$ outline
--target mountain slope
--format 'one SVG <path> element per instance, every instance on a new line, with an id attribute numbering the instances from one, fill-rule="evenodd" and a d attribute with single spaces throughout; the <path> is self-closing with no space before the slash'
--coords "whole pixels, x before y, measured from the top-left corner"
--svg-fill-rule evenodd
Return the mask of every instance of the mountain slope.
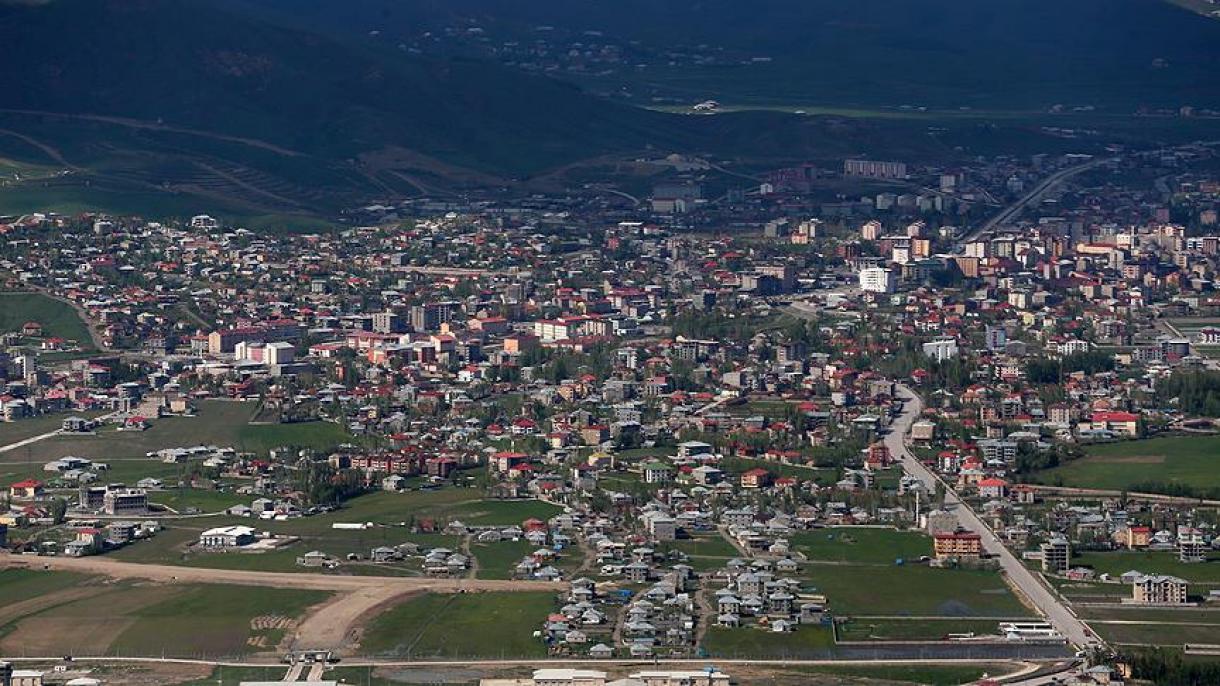
<path id="1" fill-rule="evenodd" d="M 624 70 L 615 80 L 655 94 L 718 97 L 724 100 L 867 106 L 912 103 L 944 108 L 1043 109 L 1055 103 L 1088 104 L 1128 111 L 1140 106 L 1220 106 L 1220 23 L 1157 0 L 764 0 L 750 4 L 735 0 L 444 0 L 350 0 L 232 0 L 292 16 L 295 21 L 355 36 L 378 30 L 392 42 L 455 28 L 477 26 L 492 43 L 564 38 L 568 42 L 631 44 L 659 55 L 705 46 L 704 52 L 728 58 L 716 65 L 668 70 L 660 59 L 657 68 Z M 418 41 L 444 51 L 447 41 Z M 767 57 L 769 62 L 743 65 L 750 57 Z M 593 84 L 597 79 L 573 74 Z"/>
<path id="2" fill-rule="evenodd" d="M 0 70 L 0 108 L 125 117 L 249 137 L 309 154 L 338 158 L 393 144 L 486 168 L 505 170 L 529 169 L 611 150 L 643 146 L 671 125 L 666 117 L 599 101 L 561 83 L 486 64 L 459 60 L 436 60 L 384 54 L 306 32 L 283 28 L 190 0 L 56 0 L 44 5 L 0 5 L 0 43 L 5 44 L 5 67 Z"/>

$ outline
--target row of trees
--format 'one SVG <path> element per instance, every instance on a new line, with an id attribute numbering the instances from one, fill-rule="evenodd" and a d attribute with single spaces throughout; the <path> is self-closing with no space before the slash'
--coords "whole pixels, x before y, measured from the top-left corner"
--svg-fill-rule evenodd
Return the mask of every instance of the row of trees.
<path id="1" fill-rule="evenodd" d="M 1177 398 L 1179 409 L 1188 414 L 1210 417 L 1220 417 L 1220 372 L 1214 371 L 1192 370 L 1188 372 L 1178 371 L 1157 383 L 1156 391 L 1161 398 Z"/>

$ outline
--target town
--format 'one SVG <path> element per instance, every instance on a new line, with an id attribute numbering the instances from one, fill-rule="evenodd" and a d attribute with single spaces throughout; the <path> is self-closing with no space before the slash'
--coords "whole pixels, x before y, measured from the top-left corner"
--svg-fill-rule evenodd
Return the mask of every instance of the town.
<path id="1" fill-rule="evenodd" d="M 1220 485 L 1209 461 L 1220 453 L 1220 300 L 1213 287 L 1220 246 L 1215 146 L 1191 145 L 1154 151 L 982 160 L 973 169 L 847 159 L 841 169 L 786 168 L 712 198 L 701 160 L 669 158 L 673 173 L 644 200 L 595 194 L 554 199 L 408 202 L 356 208 L 335 233 L 256 233 L 203 214 L 175 223 L 112 215 L 30 214 L 3 220 L 0 472 L 5 488 L 0 527 L 4 684 L 105 683 L 76 658 L 115 655 L 248 661 L 259 677 L 341 675 L 350 659 L 555 662 L 560 667 L 479 674 L 487 683 L 602 684 L 618 678 L 588 661 L 657 663 L 617 684 L 718 684 L 748 676 L 719 660 L 773 663 L 778 680 L 806 661 L 875 661 L 878 679 L 907 662 L 911 681 L 1110 684 L 1220 654 Z M 819 200 L 820 189 L 845 185 L 888 189 L 857 199 Z M 194 677 L 152 672 L 149 684 Z"/>

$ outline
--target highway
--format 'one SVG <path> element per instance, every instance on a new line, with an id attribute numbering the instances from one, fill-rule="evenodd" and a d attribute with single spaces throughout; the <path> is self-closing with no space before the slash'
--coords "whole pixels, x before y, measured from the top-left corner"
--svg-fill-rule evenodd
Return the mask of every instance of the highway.
<path id="1" fill-rule="evenodd" d="M 1102 644 L 1084 622 L 1079 619 L 1039 577 L 1026 568 L 1016 556 L 1004 546 L 970 507 L 946 484 L 945 489 L 945 509 L 955 515 L 962 527 L 980 534 L 985 551 L 998 560 L 1009 581 L 1040 614 L 1073 645 L 1083 648 Z M 905 471 L 916 477 L 933 493 L 940 479 L 907 449 L 906 436 L 915 420 L 923 411 L 922 399 L 908 387 L 899 384 L 897 394 L 904 402 L 902 414 L 894 421 L 884 441 L 891 454 L 900 458 Z"/>
<path id="2" fill-rule="evenodd" d="M 1117 158 L 1098 158 L 1085 163 L 1064 169 L 1054 173 L 1043 180 L 1028 193 L 977 228 L 972 230 L 957 241 L 961 243 L 967 243 L 975 240 L 1008 222 L 1017 216 L 1029 205 L 1040 200 L 1051 189 L 1070 178 L 1086 171 L 1115 160 Z"/>

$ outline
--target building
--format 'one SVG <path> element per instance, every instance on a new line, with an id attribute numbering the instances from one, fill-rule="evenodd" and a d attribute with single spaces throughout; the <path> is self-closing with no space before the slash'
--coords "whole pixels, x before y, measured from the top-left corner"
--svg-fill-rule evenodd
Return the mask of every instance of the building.
<path id="1" fill-rule="evenodd" d="M 924 355 L 939 362 L 943 362 L 957 356 L 959 352 L 957 340 L 953 338 L 941 338 L 936 340 L 923 343 L 922 348 Z"/>
<path id="2" fill-rule="evenodd" d="M 14 500 L 24 500 L 41 498 L 44 494 L 44 484 L 40 481 L 30 479 L 17 482 L 10 485 L 9 492 L 9 497 Z"/>
<path id="3" fill-rule="evenodd" d="M 417 332 L 436 331 L 440 329 L 441 325 L 451 322 L 461 311 L 461 304 L 455 301 L 444 301 L 411 306 L 409 314 L 412 330 Z"/>
<path id="4" fill-rule="evenodd" d="M 250 526 L 234 526 L 218 527 L 206 530 L 200 534 L 199 544 L 206 548 L 235 548 L 247 545 L 255 541 L 255 530 Z"/>
<path id="5" fill-rule="evenodd" d="M 1166 604 L 1173 605 L 1184 604 L 1188 602 L 1188 585 L 1186 581 L 1177 577 L 1166 575 L 1144 575 L 1136 578 L 1133 582 L 1133 602 L 1141 604 Z"/>
<path id="6" fill-rule="evenodd" d="M 907 164 L 901 162 L 865 160 L 844 160 L 844 176 L 865 177 L 879 179 L 904 179 L 908 178 Z"/>
<path id="7" fill-rule="evenodd" d="M 1178 543 L 1179 561 L 1189 563 L 1204 562 L 1207 558 L 1208 547 L 1201 531 L 1191 527 L 1181 527 L 1178 532 Z"/>
<path id="8" fill-rule="evenodd" d="M 1042 555 L 1042 571 L 1049 573 L 1060 573 L 1067 570 L 1070 566 L 1071 548 L 1070 543 L 1067 538 L 1061 535 L 1056 535 L 1049 540 L 1041 544 L 1040 548 Z"/>
<path id="9" fill-rule="evenodd" d="M 124 489 L 108 489 L 103 497 L 103 511 L 109 515 L 141 515 L 148 512 L 148 502 L 146 490 L 140 489 Z"/>
<path id="10" fill-rule="evenodd" d="M 933 535 L 935 556 L 938 560 L 955 559 L 977 559 L 981 557 L 982 551 L 981 536 L 976 533 L 959 529 L 953 532 Z"/>
<path id="11" fill-rule="evenodd" d="M 858 276 L 860 289 L 866 292 L 887 294 L 893 292 L 895 287 L 895 281 L 893 273 L 886 269 L 879 267 L 870 267 L 860 271 Z"/>

